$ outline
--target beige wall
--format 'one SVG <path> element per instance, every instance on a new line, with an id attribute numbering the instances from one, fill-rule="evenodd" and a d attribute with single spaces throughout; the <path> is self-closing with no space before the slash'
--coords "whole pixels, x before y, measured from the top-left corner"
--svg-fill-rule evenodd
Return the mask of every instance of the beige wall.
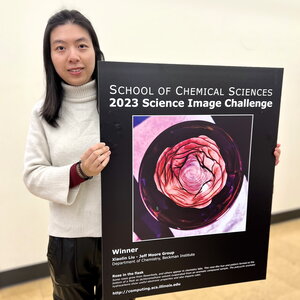
<path id="1" fill-rule="evenodd" d="M 298 185 L 300 164 L 298 159 L 300 126 L 299 121 L 300 110 L 298 90 L 300 74 L 300 2 L 296 0 L 251 0 L 246 1 L 232 0 L 106 0 L 65 1 L 11 0 L 2 5 L 2 16 L 0 20 L 0 77 L 1 104 L 0 115 L 1 161 L 0 260 L 0 272 L 45 261 L 45 254 L 47 242 L 48 203 L 31 195 L 25 188 L 22 181 L 22 168 L 24 147 L 30 114 L 33 105 L 43 95 L 44 83 L 42 60 L 42 36 L 48 17 L 61 8 L 75 8 L 81 10 L 92 22 L 97 32 L 107 60 L 191 64 L 285 67 L 279 134 L 283 152 L 281 162 L 276 169 L 273 209 L 273 213 L 277 213 L 300 208 Z"/>

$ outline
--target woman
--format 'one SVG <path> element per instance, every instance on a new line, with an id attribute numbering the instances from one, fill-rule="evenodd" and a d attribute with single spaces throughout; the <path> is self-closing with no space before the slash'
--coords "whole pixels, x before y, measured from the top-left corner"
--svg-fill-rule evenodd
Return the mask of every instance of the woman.
<path id="1" fill-rule="evenodd" d="M 104 142 L 99 142 L 99 117 L 97 109 L 96 60 L 104 60 L 96 34 L 89 20 L 77 11 L 63 10 L 52 16 L 49 20 L 44 33 L 44 65 L 46 76 L 46 96 L 34 108 L 26 147 L 25 160 L 24 181 L 29 190 L 37 196 L 49 200 L 50 208 L 48 259 L 54 289 L 53 296 L 55 300 L 101 299 L 101 211 L 100 174 L 109 162 L 111 152 Z M 274 152 L 277 160 L 281 151 L 278 146 Z"/>
<path id="2" fill-rule="evenodd" d="M 44 64 L 46 75 L 46 93 L 45 100 L 40 101 L 34 108 L 26 147 L 25 160 L 24 182 L 30 191 L 37 196 L 50 201 L 50 212 L 48 258 L 54 289 L 54 299 L 101 299 L 101 211 L 100 174 L 110 160 L 110 149 L 103 142 L 99 142 L 99 117 L 97 109 L 96 68 L 96 60 L 104 60 L 96 34 L 89 20 L 77 11 L 62 10 L 49 19 L 44 35 Z"/>

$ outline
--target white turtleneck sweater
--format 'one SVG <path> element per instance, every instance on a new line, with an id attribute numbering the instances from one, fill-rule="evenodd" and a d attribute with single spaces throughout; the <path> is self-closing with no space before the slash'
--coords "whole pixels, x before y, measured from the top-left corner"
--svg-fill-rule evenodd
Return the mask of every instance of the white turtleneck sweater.
<path id="1" fill-rule="evenodd" d="M 57 122 L 60 126 L 56 128 L 49 125 L 39 114 L 44 101 L 38 102 L 34 108 L 25 151 L 24 181 L 30 192 L 39 197 L 48 200 L 50 205 L 49 236 L 74 238 L 79 237 L 101 237 L 101 190 L 100 175 L 94 177 L 73 188 L 69 189 L 70 167 L 79 160 L 81 156 L 87 149 L 100 141 L 99 122 L 99 116 L 97 111 L 96 92 L 96 85 L 95 80 L 81 86 L 71 86 L 63 83 L 64 97 Z"/>

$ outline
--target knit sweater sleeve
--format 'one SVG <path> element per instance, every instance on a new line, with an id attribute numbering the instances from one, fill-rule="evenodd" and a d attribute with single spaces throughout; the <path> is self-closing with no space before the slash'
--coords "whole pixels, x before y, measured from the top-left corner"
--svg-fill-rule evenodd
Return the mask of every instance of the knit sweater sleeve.
<path id="1" fill-rule="evenodd" d="M 42 123 L 42 119 L 39 113 L 38 104 L 33 111 L 25 150 L 24 167 L 23 179 L 26 186 L 31 193 L 38 197 L 64 205 L 70 205 L 74 202 L 79 191 L 79 186 L 76 186 L 70 189 L 70 169 L 73 163 L 62 166 L 56 166 L 52 164 L 51 160 L 49 147 L 44 127 Z"/>

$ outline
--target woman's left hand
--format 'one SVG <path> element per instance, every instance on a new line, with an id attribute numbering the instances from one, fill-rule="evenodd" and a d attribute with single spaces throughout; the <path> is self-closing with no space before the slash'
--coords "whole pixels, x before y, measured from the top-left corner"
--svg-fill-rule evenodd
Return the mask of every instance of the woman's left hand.
<path id="1" fill-rule="evenodd" d="M 275 166 L 278 165 L 281 152 L 280 145 L 281 147 L 281 144 L 277 144 L 273 153 L 274 153 L 275 159 Z"/>

